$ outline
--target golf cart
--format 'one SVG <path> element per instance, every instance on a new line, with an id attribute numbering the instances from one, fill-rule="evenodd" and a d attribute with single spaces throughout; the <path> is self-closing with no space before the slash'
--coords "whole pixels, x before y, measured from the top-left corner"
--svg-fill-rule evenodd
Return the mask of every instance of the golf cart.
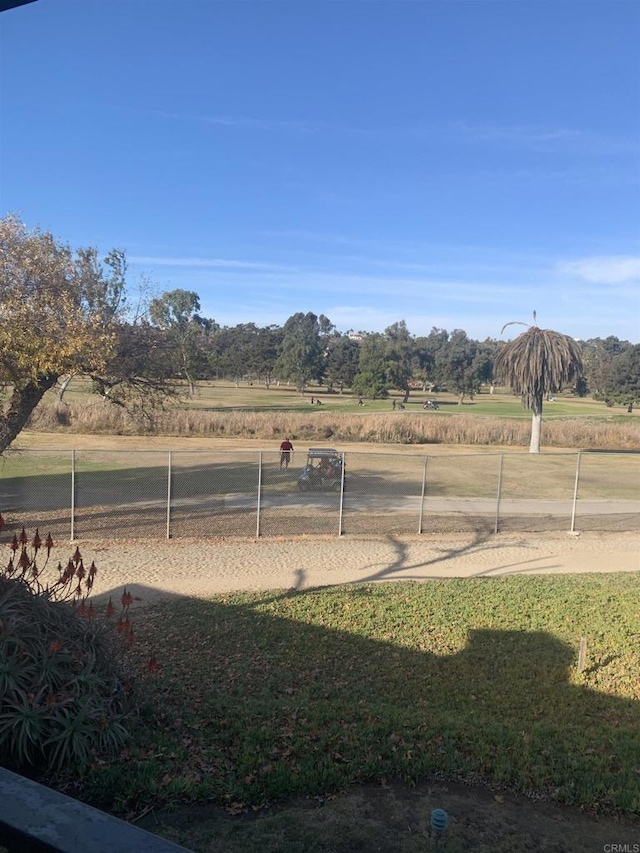
<path id="1" fill-rule="evenodd" d="M 342 489 L 342 453 L 332 448 L 310 448 L 307 455 L 307 462 L 298 478 L 297 483 L 299 491 L 320 490 L 332 490 L 338 492 Z"/>

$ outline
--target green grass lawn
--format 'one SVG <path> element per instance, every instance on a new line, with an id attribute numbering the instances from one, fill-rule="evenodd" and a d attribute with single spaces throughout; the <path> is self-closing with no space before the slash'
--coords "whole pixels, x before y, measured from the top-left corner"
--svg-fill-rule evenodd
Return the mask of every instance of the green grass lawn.
<path id="1" fill-rule="evenodd" d="M 181 405 L 190 409 L 205 411 L 222 411 L 230 409 L 252 412 L 286 411 L 295 412 L 308 412 L 312 410 L 310 399 L 321 399 L 321 405 L 313 407 L 315 411 L 357 412 L 361 414 L 392 411 L 392 400 L 400 401 L 403 397 L 397 391 L 385 400 L 365 400 L 364 408 L 358 406 L 358 399 L 347 390 L 343 394 L 328 393 L 326 387 L 309 386 L 303 396 L 292 386 L 272 384 L 269 389 L 257 382 L 250 385 L 246 382 L 237 383 L 222 380 L 214 382 L 198 382 L 194 398 L 185 397 Z M 531 414 L 523 409 L 519 398 L 502 388 L 492 395 L 484 392 L 458 406 L 458 396 L 449 392 L 435 393 L 412 390 L 405 411 L 423 412 L 422 406 L 425 399 L 437 399 L 441 405 L 438 411 L 425 411 L 424 416 L 437 417 L 460 413 L 495 417 L 530 418 Z M 614 417 L 625 418 L 625 407 L 609 408 L 602 402 L 587 398 L 577 398 L 569 394 L 557 394 L 554 402 L 544 403 L 544 418 L 569 417 L 599 417 L 609 420 Z M 72 381 L 64 398 L 68 403 L 78 403 L 91 399 L 89 383 L 80 376 Z M 47 400 L 55 400 L 55 390 L 47 394 Z"/>
<path id="2" fill-rule="evenodd" d="M 364 400 L 366 406 L 358 407 L 358 398 L 347 391 L 343 394 L 327 392 L 325 387 L 310 386 L 303 396 L 292 387 L 272 385 L 269 390 L 257 384 L 252 385 L 224 382 L 208 383 L 198 383 L 197 395 L 186 403 L 189 407 L 216 410 L 228 408 L 244 409 L 250 411 L 271 411 L 281 409 L 292 411 L 309 411 L 311 407 L 310 399 L 321 400 L 321 405 L 315 407 L 319 411 L 337 411 L 367 413 L 392 411 L 393 400 L 399 403 L 403 396 L 397 392 L 391 394 L 389 398 L 380 400 Z M 531 418 L 531 413 L 523 409 L 519 398 L 502 388 L 498 394 L 482 393 L 460 405 L 458 396 L 450 392 L 432 393 L 415 390 L 411 392 L 405 411 L 423 411 L 422 406 L 426 399 L 439 400 L 440 408 L 436 411 L 424 411 L 425 416 L 440 416 L 460 413 L 498 417 Z M 555 395 L 555 402 L 547 402 L 544 407 L 545 417 L 564 417 L 597 416 L 610 418 L 616 411 L 590 398 L 578 398 L 568 395 Z M 400 416 L 402 410 L 396 409 Z"/>
<path id="3" fill-rule="evenodd" d="M 640 812 L 640 664 L 638 614 L 640 575 L 611 574 L 547 577 L 515 577 L 416 584 L 350 586 L 304 592 L 237 594 L 207 600 L 177 599 L 137 611 L 137 649 L 141 659 L 153 651 L 160 664 L 153 709 L 149 708 L 126 750 L 116 760 L 94 765 L 84 780 L 84 798 L 125 814 L 159 803 L 213 800 L 239 812 L 297 794 L 319 795 L 367 781 L 397 778 L 413 782 L 434 774 L 492 783 L 510 790 L 539 794 L 589 809 L 629 815 Z M 588 642 L 584 671 L 576 669 L 581 636 Z"/>

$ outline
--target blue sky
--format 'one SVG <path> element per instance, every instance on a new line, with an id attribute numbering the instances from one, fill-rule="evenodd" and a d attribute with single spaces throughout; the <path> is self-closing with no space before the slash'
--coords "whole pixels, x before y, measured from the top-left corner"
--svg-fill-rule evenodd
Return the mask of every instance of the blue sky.
<path id="1" fill-rule="evenodd" d="M 342 330 L 380 330 L 402 318 L 414 334 L 427 334 L 432 327 L 465 329 L 473 338 L 496 337 L 507 320 L 529 321 L 536 309 L 539 324 L 579 338 L 610 335 L 640 341 L 640 4 L 635 0 L 385 0 L 259 0 L 39 0 L 0 15 L 1 79 L 0 206 L 74 244 L 127 249 L 132 289 L 146 274 L 157 292 L 180 287 L 199 293 L 203 314 L 225 325 L 282 323 L 295 311 L 324 313 Z"/>

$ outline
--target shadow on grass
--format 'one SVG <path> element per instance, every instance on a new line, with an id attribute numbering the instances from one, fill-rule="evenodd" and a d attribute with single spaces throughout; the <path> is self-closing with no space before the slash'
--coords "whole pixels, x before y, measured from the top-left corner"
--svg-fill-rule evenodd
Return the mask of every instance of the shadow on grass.
<path id="1" fill-rule="evenodd" d="M 635 675 L 629 669 L 638 656 L 629 648 L 604 648 L 599 667 L 576 674 L 582 603 L 599 595 L 605 582 L 598 577 L 573 596 L 567 578 L 509 578 L 515 602 L 507 603 L 505 582 L 485 579 L 427 584 L 371 585 L 295 592 L 304 579 L 299 575 L 290 594 L 223 595 L 214 601 L 177 597 L 138 611 L 134 620 L 142 651 L 154 648 L 161 666 L 159 689 L 163 707 L 116 763 L 95 767 L 84 780 L 86 797 L 99 804 L 135 811 L 151 804 L 210 799 L 239 811 L 295 795 L 321 795 L 360 783 L 394 777 L 414 784 L 426 778 L 451 778 L 478 781 L 591 809 L 633 815 L 640 811 L 640 702 L 603 693 Z M 635 578 L 619 579 L 620 593 L 630 597 Z M 478 626 L 500 621 L 500 606 L 506 608 L 505 629 Z M 517 618 L 527 629 L 507 628 Z"/>

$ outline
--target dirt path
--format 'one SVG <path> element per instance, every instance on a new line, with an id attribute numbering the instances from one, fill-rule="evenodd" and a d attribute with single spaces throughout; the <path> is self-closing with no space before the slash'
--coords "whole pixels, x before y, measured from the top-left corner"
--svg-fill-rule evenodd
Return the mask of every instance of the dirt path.
<path id="1" fill-rule="evenodd" d="M 95 591 L 98 595 L 127 584 L 147 602 L 167 594 L 203 596 L 239 590 L 300 589 L 348 583 L 408 580 L 421 581 L 454 577 L 482 577 L 517 574 L 640 571 L 640 536 L 636 533 L 593 533 L 574 535 L 564 533 L 476 535 L 377 538 L 262 540 L 172 540 L 164 542 L 135 541 L 129 542 L 81 541 L 79 547 L 86 561 L 95 560 L 98 570 Z M 58 560 L 62 555 L 62 546 L 58 546 Z"/>

